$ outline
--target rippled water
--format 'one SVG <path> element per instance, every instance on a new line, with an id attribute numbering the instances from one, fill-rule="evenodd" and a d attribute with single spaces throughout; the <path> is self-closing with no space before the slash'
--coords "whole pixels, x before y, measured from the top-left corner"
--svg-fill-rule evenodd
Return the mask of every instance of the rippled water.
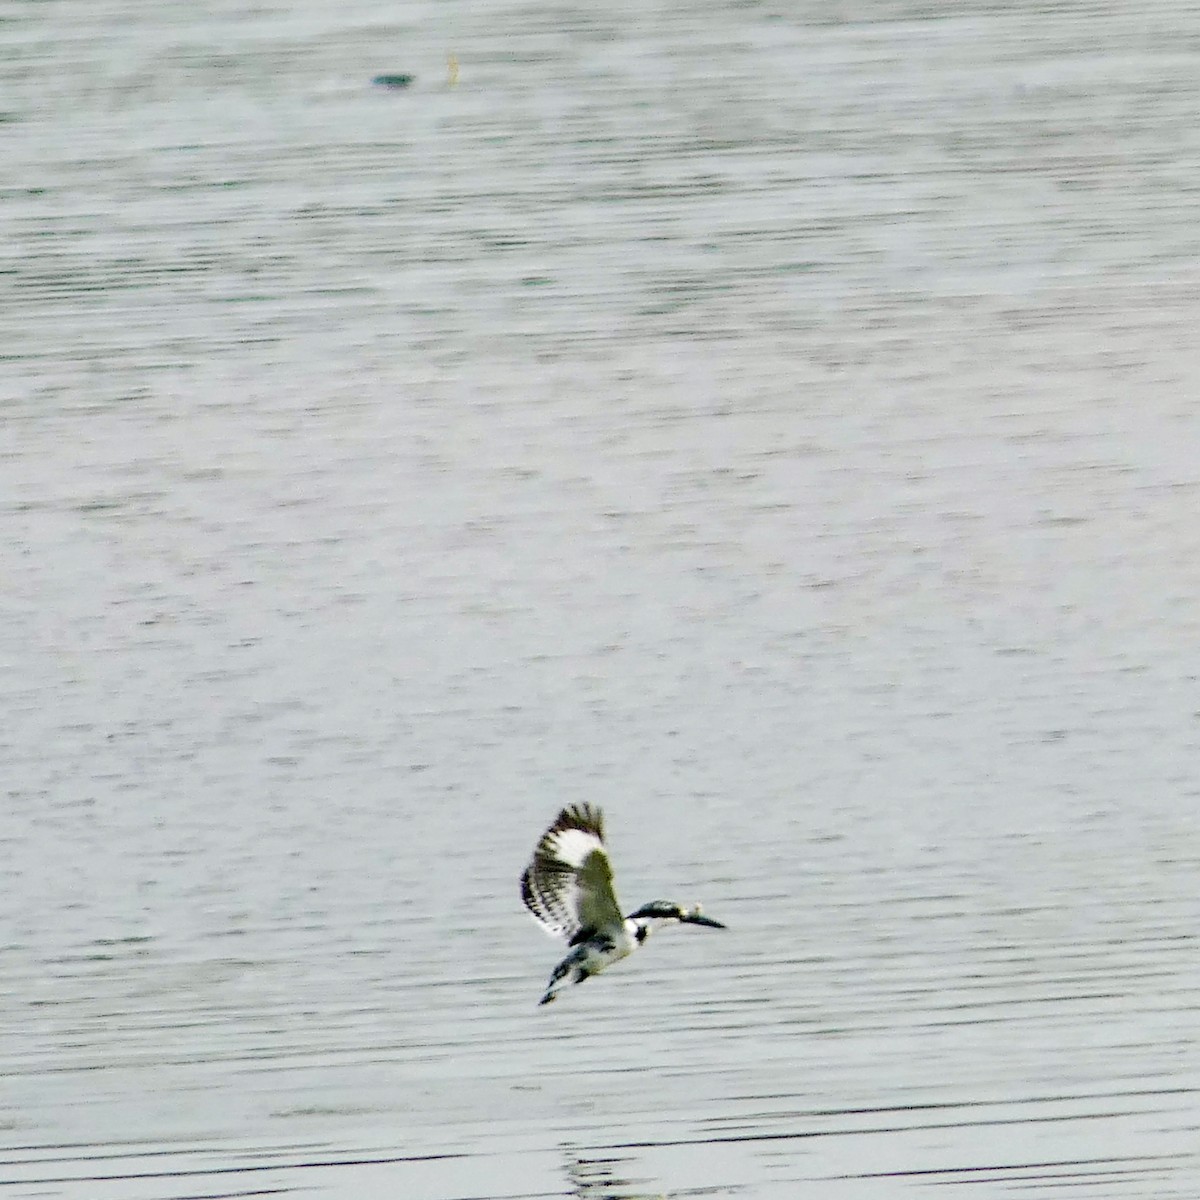
<path id="1" fill-rule="evenodd" d="M 0 5 L 2 532 L 0 536 L 0 844 L 0 1196 L 112 1200 L 296 1194 L 364 1198 L 811 1196 L 839 1200 L 931 1194 L 1194 1198 L 1200 1190 L 1198 695 L 1200 296 L 1200 21 L 1192 4 L 1018 4 L 512 3 L 10 3 Z M 547 1010 L 534 1007 L 558 951 L 521 913 L 515 882 L 537 835 L 562 802 L 603 802 L 624 901 L 701 898 L 731 932 L 677 931 Z M 417 76 L 403 92 L 369 85 L 383 71 Z"/>

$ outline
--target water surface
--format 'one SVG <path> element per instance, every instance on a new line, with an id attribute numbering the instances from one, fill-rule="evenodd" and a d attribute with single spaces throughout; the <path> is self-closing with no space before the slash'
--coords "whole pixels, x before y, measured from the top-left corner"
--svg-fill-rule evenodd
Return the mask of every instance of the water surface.
<path id="1" fill-rule="evenodd" d="M 1200 23 L 1190 5 L 856 3 L 788 9 L 767 4 L 319 4 L 149 6 L 100 0 L 0 9 L 3 176 L 1 723 L 0 1197 L 148 1200 L 265 1195 L 429 1198 L 730 1196 L 846 1200 L 936 1194 L 1194 1198 L 1197 1190 L 1197 741 L 1198 445 Z M 701 899 L 731 932 L 678 931 L 546 1010 L 534 1005 L 559 950 L 521 914 L 515 881 L 538 834 L 563 803 L 603 802 L 624 902 Z M 402 93 L 369 86 L 386 71 L 417 76 Z"/>

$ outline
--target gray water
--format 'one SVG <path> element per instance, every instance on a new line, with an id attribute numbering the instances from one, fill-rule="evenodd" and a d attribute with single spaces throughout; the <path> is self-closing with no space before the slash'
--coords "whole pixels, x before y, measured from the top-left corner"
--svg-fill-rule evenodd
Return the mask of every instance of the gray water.
<path id="1" fill-rule="evenodd" d="M 269 1195 L 436 1200 L 515 1197 L 1178 1197 L 1200 1196 L 1200 788 L 1200 430 L 1200 14 L 1188 3 L 954 3 L 509 2 L 9 3 L 0 4 L 0 787 L 0 1196 L 112 1200 Z M 603 803 L 623 902 L 700 899 L 731 931 L 678 930 L 544 1010 L 534 1005 L 560 951 L 522 913 L 515 883 L 536 837 L 564 802 Z M 405 92 L 370 86 L 386 70 L 417 76 Z"/>

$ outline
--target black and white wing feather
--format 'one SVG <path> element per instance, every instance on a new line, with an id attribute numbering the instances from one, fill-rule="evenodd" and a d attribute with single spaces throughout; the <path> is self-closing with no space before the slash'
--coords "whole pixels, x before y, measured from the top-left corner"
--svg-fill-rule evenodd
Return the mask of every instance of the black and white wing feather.
<path id="1" fill-rule="evenodd" d="M 550 932 L 574 944 L 599 931 L 623 929 L 623 917 L 613 890 L 611 866 L 604 846 L 603 815 L 598 807 L 585 803 L 564 808 L 537 844 L 532 860 L 522 876 L 521 887 L 523 901 L 534 917 Z"/>

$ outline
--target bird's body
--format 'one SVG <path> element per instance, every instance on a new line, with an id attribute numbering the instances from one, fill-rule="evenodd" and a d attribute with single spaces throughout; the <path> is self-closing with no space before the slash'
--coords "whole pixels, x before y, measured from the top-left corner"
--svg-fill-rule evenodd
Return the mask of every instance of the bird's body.
<path id="1" fill-rule="evenodd" d="M 572 949 L 555 969 L 540 1003 L 552 1002 L 560 988 L 583 981 L 631 954 L 659 924 L 686 923 L 724 929 L 722 924 L 702 915 L 698 905 L 688 911 L 673 902 L 655 901 L 624 918 L 615 896 L 611 867 L 604 844 L 603 815 L 599 808 L 587 803 L 564 808 L 540 839 L 521 881 L 522 899 L 533 916 L 551 933 L 566 938 Z"/>

